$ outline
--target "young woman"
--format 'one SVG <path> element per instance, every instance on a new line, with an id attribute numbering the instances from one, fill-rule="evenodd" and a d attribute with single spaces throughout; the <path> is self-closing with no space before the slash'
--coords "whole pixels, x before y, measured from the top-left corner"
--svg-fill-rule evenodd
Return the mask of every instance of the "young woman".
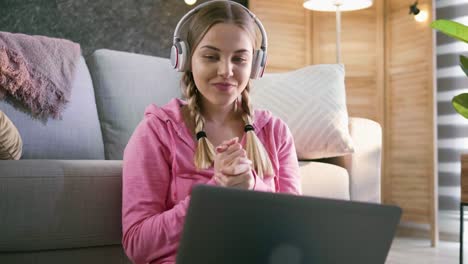
<path id="1" fill-rule="evenodd" d="M 188 23 L 186 42 L 189 50 L 188 66 L 183 75 L 183 92 L 186 100 L 174 99 L 161 108 L 151 104 L 146 110 L 144 119 L 136 129 L 125 149 L 123 171 L 123 246 L 128 256 L 136 263 L 174 263 L 192 188 L 196 184 L 204 184 L 271 192 L 300 193 L 297 158 L 292 137 L 287 125 L 267 111 L 252 110 L 249 94 L 251 89 L 250 80 L 253 58 L 257 43 L 256 24 L 254 18 L 244 7 L 229 1 L 211 1 L 196 12 Z"/>

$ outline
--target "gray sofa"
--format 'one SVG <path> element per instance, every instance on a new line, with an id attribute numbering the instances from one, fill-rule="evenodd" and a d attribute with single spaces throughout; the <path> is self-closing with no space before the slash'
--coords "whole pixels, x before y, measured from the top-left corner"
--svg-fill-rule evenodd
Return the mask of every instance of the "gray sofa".
<path id="1" fill-rule="evenodd" d="M 5 102 L 0 102 L 0 107 L 18 128 L 24 142 L 22 159 L 17 161 L 0 161 L 0 263 L 130 263 L 121 246 L 121 171 L 123 150 L 133 130 L 142 118 L 145 107 L 151 103 L 162 105 L 181 94 L 178 88 L 180 75 L 171 69 L 168 59 L 107 50 L 98 50 L 86 62 L 82 57 L 76 73 L 71 99 L 60 121 L 50 119 L 46 122 L 31 119 L 22 109 L 13 107 Z M 301 162 L 301 174 L 304 186 L 303 192 L 308 195 L 375 202 L 380 202 L 380 173 L 381 133 L 379 124 L 369 120 L 360 118 L 350 118 L 351 134 L 355 143 L 356 153 L 343 157 L 317 161 Z"/>

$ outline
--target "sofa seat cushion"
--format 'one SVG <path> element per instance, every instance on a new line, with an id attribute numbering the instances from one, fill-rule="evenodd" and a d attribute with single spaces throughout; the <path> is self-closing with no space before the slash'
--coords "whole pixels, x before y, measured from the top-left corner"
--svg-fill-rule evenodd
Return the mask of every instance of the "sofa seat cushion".
<path id="1" fill-rule="evenodd" d="M 347 170 L 336 165 L 319 162 L 299 162 L 300 168 L 300 173 L 303 195 L 320 197 L 325 198 L 337 199 L 350 200 L 349 181 L 349 176 Z"/>
<path id="2" fill-rule="evenodd" d="M 0 109 L 0 159 L 2 160 L 13 159 L 17 160 L 21 157 L 22 149 L 22 140 L 20 135 L 17 129 L 7 116 Z"/>
<path id="3" fill-rule="evenodd" d="M 7 252 L 19 252 L 51 250 L 120 245 L 122 236 L 121 227 L 122 161 L 92 160 L 0 160 L 0 193 L 2 198 L 0 202 L 0 256 Z M 33 261 L 24 263 L 41 263 Z M 0 263 L 15 263 L 1 261 Z M 71 263 L 68 261 L 59 263 Z"/>
<path id="4" fill-rule="evenodd" d="M 152 103 L 161 106 L 165 104 L 172 98 L 180 97 L 181 93 L 180 82 L 181 75 L 171 67 L 169 59 L 132 53 L 107 50 L 97 50 L 91 56 L 88 61 L 95 88 L 97 106 L 102 129 L 105 148 L 105 158 L 111 160 L 120 160 L 123 156 L 123 151 L 130 137 L 137 125 L 143 118 L 145 108 Z"/>
<path id="5" fill-rule="evenodd" d="M 55 263 L 80 264 L 97 264 L 108 263 L 133 264 L 126 255 L 121 245 L 117 245 L 113 246 L 89 247 L 54 250 L 33 251 L 23 252 L 16 252 L 0 253 L 0 263 L 46 263 L 50 264 Z"/>
<path id="6" fill-rule="evenodd" d="M 29 111 L 21 107 L 18 103 L 14 103 L 10 97 L 7 101 L 0 101 L 0 108 L 10 119 L 14 123 L 23 139 L 23 152 L 22 159 L 104 159 L 104 152 L 101 129 L 99 123 L 91 78 L 85 61 L 82 56 L 75 69 L 76 71 L 72 83 L 72 87 L 70 100 L 63 111 L 61 120 L 49 119 L 45 120 L 35 119 L 31 118 Z"/>
<path id="7" fill-rule="evenodd" d="M 252 101 L 255 107 L 269 110 L 286 122 L 291 131 L 295 142 L 298 158 L 307 160 L 347 155 L 354 151 L 351 137 L 349 133 L 344 78 L 345 72 L 343 64 L 322 64 L 309 66 L 291 72 L 267 74 L 261 79 L 255 81 L 252 90 Z"/>

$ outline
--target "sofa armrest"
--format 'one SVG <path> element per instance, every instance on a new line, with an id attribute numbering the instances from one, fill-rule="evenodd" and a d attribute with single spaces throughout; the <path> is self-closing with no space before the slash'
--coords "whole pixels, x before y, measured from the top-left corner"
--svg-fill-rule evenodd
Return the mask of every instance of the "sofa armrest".
<path id="1" fill-rule="evenodd" d="M 122 161 L 106 160 L 22 160 L 12 161 L 0 161 L 0 235 L 0 252 L 11 252 L 110 245 L 121 245 L 121 183 Z"/>
<path id="2" fill-rule="evenodd" d="M 301 183 L 302 195 L 311 196 L 334 199 L 350 200 L 349 187 L 349 176 L 347 170 L 341 167 L 321 162 L 308 161 L 299 161 L 299 168 Z"/>
<path id="3" fill-rule="evenodd" d="M 348 171 L 350 178 L 350 192 L 351 200 L 377 203 L 381 203 L 381 170 L 382 132 L 380 124 L 374 121 L 368 119 L 362 118 L 351 117 L 349 121 L 350 125 L 350 132 L 355 148 L 355 153 L 343 157 L 344 162 L 344 166 Z"/>
<path id="4" fill-rule="evenodd" d="M 376 122 L 368 119 L 363 118 L 349 117 L 349 125 L 350 133 L 354 143 L 355 151 L 353 154 L 337 157 L 322 159 L 318 161 L 334 164 L 343 167 L 348 171 L 349 177 L 350 198 L 354 201 L 359 201 L 377 203 L 381 203 L 381 163 L 382 141 L 382 133 L 380 125 Z"/>

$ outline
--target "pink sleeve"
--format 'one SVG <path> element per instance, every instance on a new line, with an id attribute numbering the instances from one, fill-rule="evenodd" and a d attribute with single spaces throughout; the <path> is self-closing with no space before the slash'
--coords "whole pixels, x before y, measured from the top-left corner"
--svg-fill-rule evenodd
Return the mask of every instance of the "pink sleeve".
<path id="1" fill-rule="evenodd" d="M 277 192 L 296 194 L 301 194 L 299 170 L 299 165 L 293 138 L 286 124 L 280 120 L 278 118 L 273 126 L 276 142 L 280 142 L 276 150 L 277 159 L 278 159 L 279 172 L 277 176 L 276 186 Z M 254 190 L 263 191 L 272 191 L 272 188 L 265 183 L 255 175 L 255 183 Z"/>
<path id="2" fill-rule="evenodd" d="M 190 199 L 190 195 L 170 209 L 166 205 L 171 179 L 170 171 L 172 155 L 169 149 L 162 143 L 164 138 L 169 143 L 170 135 L 164 124 L 152 125 L 150 120 L 145 119 L 136 129 L 125 149 L 123 165 L 122 222 L 123 234 L 122 243 L 127 256 L 135 263 L 146 263 L 152 260 L 166 256 L 173 255 L 177 249 L 183 227 L 185 217 Z M 208 184 L 216 185 L 212 179 Z"/>

